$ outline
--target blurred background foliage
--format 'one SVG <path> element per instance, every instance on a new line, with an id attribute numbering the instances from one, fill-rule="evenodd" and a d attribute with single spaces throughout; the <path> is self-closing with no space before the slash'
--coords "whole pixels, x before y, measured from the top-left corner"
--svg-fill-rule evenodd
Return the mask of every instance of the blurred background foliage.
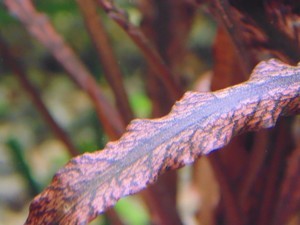
<path id="1" fill-rule="evenodd" d="M 10 70 L 2 63 L 4 59 L 0 59 L 0 225 L 7 225 L 22 224 L 27 216 L 29 203 L 33 196 L 45 187 L 50 181 L 54 173 L 67 162 L 70 157 L 65 147 L 52 133 Z M 19 62 L 27 72 L 31 81 L 39 90 L 41 97 L 54 118 L 68 133 L 76 147 L 82 152 L 97 150 L 103 148 L 107 140 L 88 96 L 71 81 L 59 64 L 44 47 L 28 34 L 26 30 L 12 14 L 11 16 L 0 0 L 0 32 L 12 50 L 19 58 Z M 55 0 L 47 1 L 35 0 L 34 3 L 39 11 L 45 12 L 59 33 L 76 52 L 92 73 L 105 93 L 107 98 L 113 102 L 111 91 L 103 75 L 103 68 L 99 62 L 97 54 L 88 34 L 81 14 L 75 1 L 71 0 Z M 99 11 L 110 38 L 118 62 L 123 74 L 125 86 L 136 117 L 151 117 L 151 102 L 145 90 L 144 78 L 145 62 L 139 50 L 126 34 L 110 19 L 103 12 Z M 215 24 L 205 12 L 199 11 L 196 16 L 187 43 L 190 55 L 183 60 L 186 67 L 186 75 L 190 80 L 191 84 L 204 72 L 210 69 L 212 65 L 211 54 L 211 47 L 215 33 Z M 129 224 L 149 224 L 147 212 L 137 197 L 131 197 L 120 201 L 116 207 L 118 213 Z M 117 4 L 128 13 L 130 20 L 133 24 L 139 25 L 143 16 L 136 6 L 137 1 L 123 0 L 117 0 Z M 92 224 L 109 224 L 105 217 L 101 217 Z"/>

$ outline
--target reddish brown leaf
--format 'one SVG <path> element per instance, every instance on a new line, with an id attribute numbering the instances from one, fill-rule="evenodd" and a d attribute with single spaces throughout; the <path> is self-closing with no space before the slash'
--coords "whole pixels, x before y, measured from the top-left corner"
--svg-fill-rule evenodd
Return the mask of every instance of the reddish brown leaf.
<path id="1" fill-rule="evenodd" d="M 298 62 L 300 55 L 300 40 L 299 38 L 300 30 L 298 25 L 300 20 L 299 7 L 299 1 L 282 1 L 278 0 L 258 1 L 236 0 L 230 0 L 230 6 L 226 10 L 229 11 L 230 18 L 235 21 L 229 21 L 239 26 L 241 32 L 233 32 L 233 34 L 237 36 L 232 38 L 237 45 L 244 44 L 249 47 L 247 49 L 256 55 L 257 59 L 262 58 L 263 55 L 275 56 L 283 60 L 294 64 Z M 228 5 L 227 1 L 214 0 L 216 1 Z M 234 27 L 227 26 L 231 34 Z M 239 55 L 243 55 L 244 51 L 241 51 Z M 246 50 L 246 55 L 249 53 Z"/>
<path id="2" fill-rule="evenodd" d="M 286 224 L 291 217 L 292 219 L 292 215 L 299 211 L 300 205 L 300 181 L 299 177 L 300 165 L 300 147 L 298 146 L 291 155 L 288 161 L 287 167 L 286 174 L 281 190 L 280 197 L 277 207 L 273 222 L 275 225 Z"/>
<path id="3" fill-rule="evenodd" d="M 300 113 L 300 67 L 294 67 L 288 66 L 276 60 L 271 60 L 259 64 L 254 71 L 249 81 L 233 87 L 210 93 L 187 92 L 181 101 L 177 102 L 169 115 L 156 120 L 135 120 L 128 127 L 126 132 L 119 141 L 108 143 L 104 150 L 94 153 L 87 153 L 72 160 L 56 174 L 51 184 L 40 195 L 35 198 L 30 207 L 30 214 L 25 224 L 51 224 L 86 224 L 122 197 L 139 191 L 155 181 L 159 175 L 168 170 L 177 168 L 192 163 L 201 155 L 206 154 L 227 144 L 233 136 L 243 132 L 265 128 L 273 126 L 279 116 Z"/>

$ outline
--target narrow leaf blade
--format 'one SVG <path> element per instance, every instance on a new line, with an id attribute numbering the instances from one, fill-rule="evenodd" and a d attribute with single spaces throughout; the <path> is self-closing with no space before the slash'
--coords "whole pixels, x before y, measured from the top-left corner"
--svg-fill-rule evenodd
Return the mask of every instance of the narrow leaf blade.
<path id="1" fill-rule="evenodd" d="M 86 224 L 109 207 L 115 204 L 118 199 L 124 196 L 136 193 L 155 181 L 159 175 L 168 170 L 175 169 L 194 162 L 198 157 L 220 148 L 227 144 L 233 136 L 243 132 L 274 126 L 278 116 L 295 114 L 300 112 L 300 68 L 288 66 L 276 60 L 271 60 L 259 64 L 255 69 L 249 81 L 217 92 L 205 93 L 188 92 L 180 101 L 176 103 L 171 112 L 166 116 L 159 119 L 149 120 L 134 120 L 128 127 L 125 133 L 119 141 L 108 143 L 104 150 L 93 153 L 87 153 L 72 160 L 56 174 L 51 184 L 39 195 L 33 201 L 30 207 L 30 214 L 25 224 L 39 224 L 43 225 L 54 224 Z"/>

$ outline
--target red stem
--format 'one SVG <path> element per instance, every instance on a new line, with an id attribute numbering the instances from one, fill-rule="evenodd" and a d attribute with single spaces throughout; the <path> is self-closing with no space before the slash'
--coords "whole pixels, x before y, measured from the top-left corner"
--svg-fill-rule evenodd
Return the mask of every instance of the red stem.
<path id="1" fill-rule="evenodd" d="M 235 49 L 239 57 L 237 59 L 241 66 L 242 72 L 244 73 L 240 74 L 243 76 L 244 80 L 246 80 L 248 75 L 252 69 L 253 67 L 252 63 L 251 56 L 245 45 L 241 36 L 240 30 L 237 23 L 236 22 L 233 17 L 232 14 L 228 0 L 213 0 L 212 2 L 212 6 L 211 8 L 213 13 L 223 24 L 235 45 Z"/>
<path id="2" fill-rule="evenodd" d="M 28 75 L 26 73 L 21 67 L 17 61 L 16 57 L 13 54 L 9 49 L 1 36 L 0 39 L 0 53 L 4 62 L 13 72 L 19 81 L 21 85 L 28 94 L 34 104 L 43 117 L 46 122 L 52 130 L 53 132 L 65 145 L 71 156 L 75 156 L 79 154 L 77 150 L 68 136 L 60 126 L 56 122 L 49 112 L 45 105 L 40 97 L 40 93 L 38 91 L 34 86 L 28 79 Z"/>
<path id="3" fill-rule="evenodd" d="M 282 168 L 284 165 L 287 154 L 290 146 L 291 140 L 291 133 L 286 131 L 290 129 L 287 125 L 287 121 L 285 120 L 280 123 L 277 127 L 277 133 L 275 136 L 276 141 L 273 149 L 274 153 L 272 158 L 271 163 L 268 169 L 268 174 L 266 184 L 264 188 L 263 198 L 261 201 L 261 207 L 259 211 L 259 217 L 256 224 L 261 225 L 268 224 L 272 219 L 274 214 L 273 214 L 275 210 L 275 206 L 278 200 L 278 193 L 281 185 L 282 180 L 282 176 L 280 176 Z"/>
<path id="4" fill-rule="evenodd" d="M 129 101 L 123 83 L 122 78 L 122 74 L 114 55 L 113 54 L 113 50 L 109 42 L 109 38 L 101 21 L 101 17 L 98 15 L 96 10 L 97 6 L 96 2 L 93 0 L 85 1 L 87 0 L 76 0 L 79 6 L 85 21 L 86 26 L 90 34 L 90 36 L 96 48 L 105 72 L 104 74 L 107 80 L 110 85 L 115 96 L 116 104 L 118 108 L 123 120 L 126 125 L 133 119 L 133 113 L 130 107 Z"/>
<path id="5" fill-rule="evenodd" d="M 269 143 L 269 141 L 270 131 L 266 130 L 263 130 L 256 133 L 255 132 L 254 142 L 251 153 L 250 157 L 246 166 L 245 174 L 243 176 L 244 179 L 242 181 L 240 187 L 239 199 L 240 203 L 244 209 L 245 211 L 245 205 L 248 199 L 248 195 L 257 177 L 257 175 L 262 167 L 266 156 L 266 150 Z"/>
<path id="6" fill-rule="evenodd" d="M 109 17 L 113 19 L 131 38 L 140 49 L 153 70 L 155 75 L 161 80 L 168 91 L 173 100 L 177 100 L 183 93 L 179 85 L 174 82 L 173 76 L 163 60 L 157 51 L 139 28 L 130 23 L 127 18 L 122 11 L 115 6 L 112 1 L 102 0 L 98 0 L 99 5 L 105 10 Z"/>
<path id="7" fill-rule="evenodd" d="M 20 1 L 14 0 L 5 0 L 4 2 L 12 14 L 16 15 L 25 26 L 31 34 L 34 37 L 44 45 L 64 68 L 72 79 L 89 95 L 95 106 L 98 117 L 102 124 L 108 136 L 112 139 L 117 139 L 122 133 L 125 127 L 118 112 L 113 108 L 105 98 L 96 81 L 71 48 L 67 45 L 59 34 L 55 30 L 45 15 L 36 11 L 30 0 L 24 0 Z"/>
<path id="8" fill-rule="evenodd" d="M 221 195 L 222 197 L 224 206 L 223 207 L 228 224 L 241 225 L 245 224 L 245 218 L 240 207 L 236 197 L 228 175 L 226 174 L 225 169 L 217 151 L 208 157 L 214 170 L 216 176 L 220 186 Z"/>

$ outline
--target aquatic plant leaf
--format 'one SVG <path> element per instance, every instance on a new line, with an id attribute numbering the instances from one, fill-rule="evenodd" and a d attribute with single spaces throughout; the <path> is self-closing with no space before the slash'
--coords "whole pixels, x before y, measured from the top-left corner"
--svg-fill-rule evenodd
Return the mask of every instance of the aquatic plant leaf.
<path id="1" fill-rule="evenodd" d="M 177 102 L 170 113 L 166 116 L 158 119 L 146 120 L 133 120 L 123 136 L 117 141 L 108 143 L 104 150 L 93 153 L 87 153 L 73 159 L 55 175 L 51 184 L 39 195 L 31 203 L 29 216 L 26 222 L 27 225 L 37 224 L 42 225 L 58 224 L 62 225 L 75 224 L 86 224 L 109 207 L 115 204 L 117 200 L 124 196 L 136 193 L 154 182 L 160 174 L 168 170 L 175 169 L 194 162 L 200 156 L 222 147 L 228 143 L 234 135 L 249 131 L 272 127 L 280 116 L 296 114 L 300 112 L 300 67 L 294 67 L 286 65 L 276 60 L 261 62 L 255 69 L 247 82 L 218 91 L 209 93 L 187 92 L 181 100 Z"/>

